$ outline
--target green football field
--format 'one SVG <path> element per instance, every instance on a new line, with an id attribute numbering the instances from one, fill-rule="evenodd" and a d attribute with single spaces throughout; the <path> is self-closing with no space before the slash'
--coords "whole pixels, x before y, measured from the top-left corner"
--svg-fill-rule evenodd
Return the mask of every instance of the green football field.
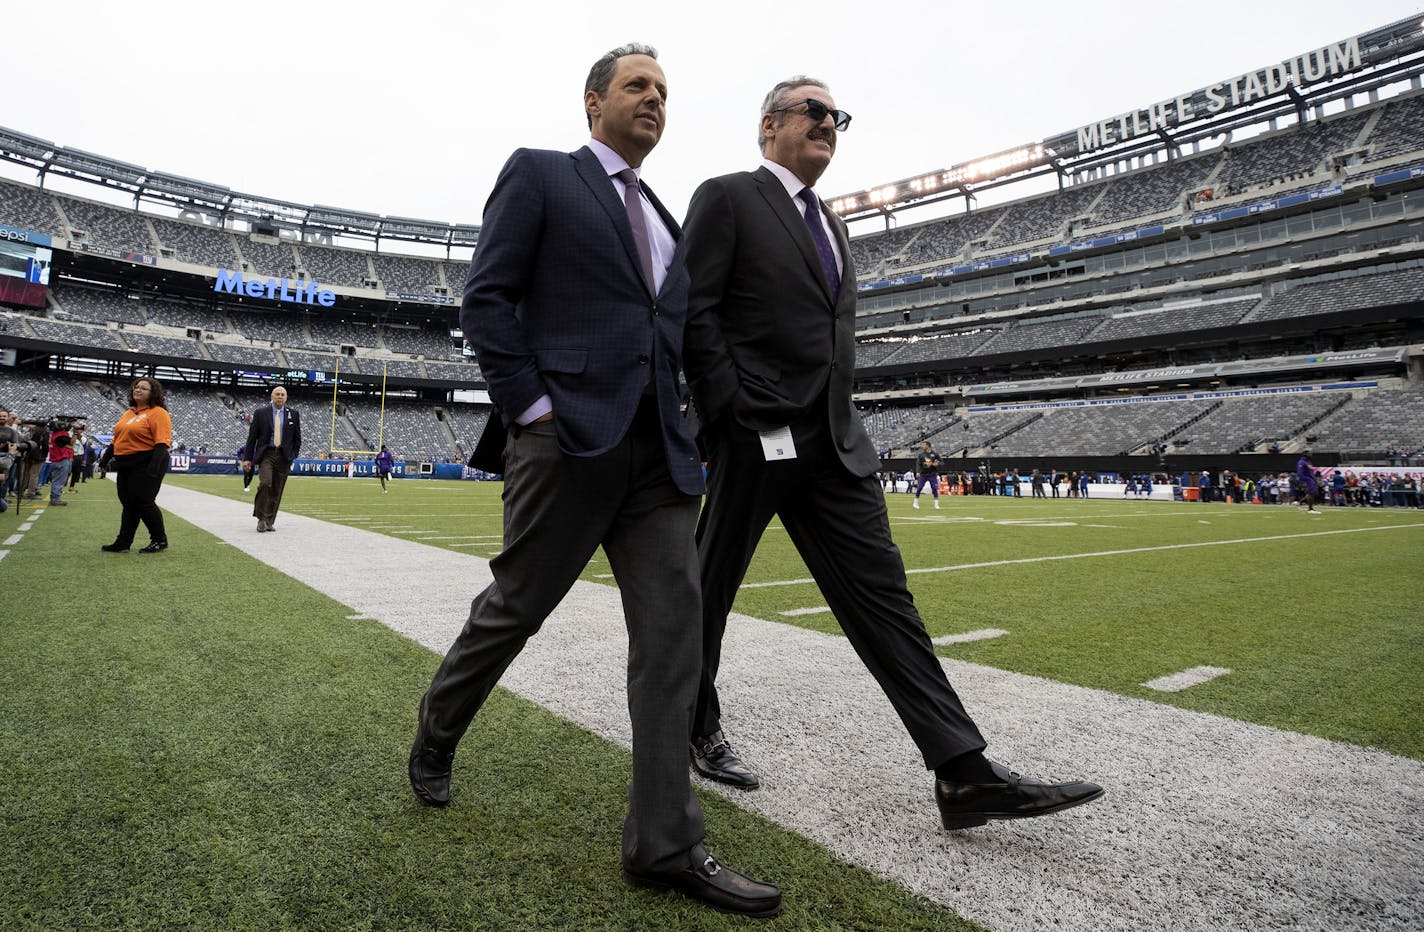
<path id="1" fill-rule="evenodd" d="M 403 780 L 413 704 L 438 662 L 432 653 L 190 525 L 170 518 L 171 551 L 153 556 L 101 554 L 119 519 L 111 484 L 92 482 L 20 533 L 25 513 L 0 515 L 0 582 L 12 596 L 0 619 L 0 697 L 0 928 L 411 929 L 443 928 L 722 929 L 748 925 L 683 901 L 630 890 L 617 881 L 617 838 L 628 766 L 626 752 L 520 698 L 499 690 L 461 749 L 462 818 L 420 808 Z M 932 637 L 998 629 L 1003 635 L 938 648 L 959 659 L 1424 758 L 1424 637 L 1420 634 L 1424 511 L 1351 509 L 1310 517 L 1291 507 L 947 497 L 938 511 L 890 495 L 891 522 Z M 969 929 L 966 920 L 710 793 L 702 792 L 714 850 L 730 864 L 784 885 L 788 911 L 766 928 Z M 404 480 L 383 496 L 374 480 L 296 478 L 289 484 L 284 510 L 483 557 L 499 550 L 500 485 Z M 835 624 L 784 533 L 772 525 L 735 610 L 760 618 L 834 632 Z M 1231 672 L 1171 694 L 1140 684 L 1201 665 Z M 171 484 L 245 500 L 236 477 L 170 477 Z M 584 578 L 609 585 L 607 563 L 595 558 Z"/>
<path id="2" fill-rule="evenodd" d="M 1323 508 L 1319 518 L 1294 507 L 1153 502 L 1128 499 L 1047 499 L 949 496 L 934 511 L 927 496 L 915 511 L 907 494 L 887 495 L 894 536 L 904 556 L 913 594 L 932 637 L 989 629 L 1007 631 L 1000 637 L 940 647 L 941 655 L 1424 758 L 1424 623 L 1424 511 L 1415 509 Z M 296 512 L 482 556 L 498 552 L 501 515 L 498 484 L 400 481 L 385 495 L 369 480 L 295 480 L 285 506 Z M 734 610 L 754 617 L 832 632 L 840 630 L 830 613 L 782 614 L 826 605 L 785 533 L 774 520 L 760 546 Z M 1228 669 L 1232 672 L 1182 692 L 1162 693 L 1139 684 L 1200 665 Z M 174 480 L 192 488 L 242 499 L 239 481 L 223 477 L 181 477 Z M 611 584 L 606 561 L 595 560 L 583 579 Z"/>

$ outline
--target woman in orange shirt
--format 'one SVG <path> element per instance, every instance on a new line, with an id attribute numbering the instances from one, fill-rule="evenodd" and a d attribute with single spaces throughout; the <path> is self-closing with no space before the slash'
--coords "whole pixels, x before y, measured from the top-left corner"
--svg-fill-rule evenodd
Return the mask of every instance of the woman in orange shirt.
<path id="1" fill-rule="evenodd" d="M 168 468 L 172 429 L 170 417 L 166 409 L 163 389 L 157 380 L 145 377 L 134 380 L 130 390 L 131 407 L 121 417 L 115 427 L 110 468 L 116 472 L 118 496 L 123 508 L 119 533 L 114 542 L 101 547 L 102 551 L 119 553 L 128 551 L 141 521 L 150 533 L 150 543 L 139 551 L 152 554 L 168 547 L 162 512 L 156 504 L 156 497 Z"/>

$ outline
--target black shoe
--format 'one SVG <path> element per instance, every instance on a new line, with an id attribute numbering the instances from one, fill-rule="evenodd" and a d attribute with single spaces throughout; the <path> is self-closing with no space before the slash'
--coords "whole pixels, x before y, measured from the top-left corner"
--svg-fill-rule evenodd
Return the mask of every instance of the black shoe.
<path id="1" fill-rule="evenodd" d="M 722 865 L 700 844 L 691 849 L 689 866 L 674 872 L 647 874 L 637 872 L 625 866 L 622 871 L 623 880 L 630 885 L 661 890 L 672 890 L 724 912 L 759 918 L 769 918 L 778 915 L 782 908 L 781 890 L 774 885 L 758 882 Z"/>
<path id="2" fill-rule="evenodd" d="M 454 750 L 438 748 L 427 736 L 425 727 L 426 707 L 426 697 L 422 696 L 418 709 L 418 722 L 417 735 L 410 752 L 408 771 L 409 779 L 412 789 L 419 800 L 427 805 L 441 807 L 448 805 L 450 798 L 450 788 Z"/>
<path id="3" fill-rule="evenodd" d="M 745 790 L 752 790 L 759 787 L 759 778 L 740 759 L 732 750 L 722 731 L 718 730 L 710 735 L 693 738 L 691 744 L 691 758 L 695 770 L 706 778 Z"/>
<path id="4" fill-rule="evenodd" d="M 945 829 L 951 830 L 983 825 L 990 820 L 1019 819 L 1046 815 L 1086 803 L 1103 795 L 1103 788 L 1091 782 L 1080 781 L 1052 784 L 1012 772 L 1000 764 L 991 761 L 990 766 L 1001 782 L 981 784 L 960 784 L 936 779 L 935 796 Z"/>
<path id="5" fill-rule="evenodd" d="M 113 543 L 105 545 L 101 545 L 101 551 L 113 553 L 125 553 L 129 551 L 129 545 L 122 544 L 117 541 Z"/>
<path id="6" fill-rule="evenodd" d="M 257 526 L 257 532 L 261 533 L 270 530 L 270 526 L 264 521 L 259 519 Z"/>
<path id="7" fill-rule="evenodd" d="M 156 553 L 167 549 L 168 547 L 166 540 L 162 541 L 152 541 L 146 546 L 140 549 L 139 553 Z"/>

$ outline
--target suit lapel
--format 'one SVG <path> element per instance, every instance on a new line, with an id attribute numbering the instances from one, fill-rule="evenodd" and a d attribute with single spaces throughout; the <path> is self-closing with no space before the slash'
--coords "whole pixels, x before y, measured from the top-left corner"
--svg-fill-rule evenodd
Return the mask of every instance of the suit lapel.
<path id="1" fill-rule="evenodd" d="M 669 263 L 661 291 L 665 290 L 684 261 L 684 243 L 680 227 L 649 186 L 642 184 L 643 191 L 653 205 L 674 241 L 674 251 Z"/>
<path id="2" fill-rule="evenodd" d="M 805 263 L 808 272 L 818 285 L 828 304 L 832 301 L 830 291 L 813 241 L 805 220 L 779 179 L 763 165 L 753 173 L 753 178 L 759 183 L 761 195 L 793 240 Z"/>
<path id="3" fill-rule="evenodd" d="M 613 222 L 632 267 L 640 282 L 643 277 L 641 262 L 628 218 L 626 205 L 619 199 L 614 185 L 596 156 L 589 147 L 585 146 L 572 153 L 578 173 Z"/>

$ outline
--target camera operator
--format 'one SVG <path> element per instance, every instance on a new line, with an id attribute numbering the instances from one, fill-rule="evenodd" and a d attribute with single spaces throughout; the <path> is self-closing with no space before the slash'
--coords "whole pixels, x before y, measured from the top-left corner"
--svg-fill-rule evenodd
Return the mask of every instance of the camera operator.
<path id="1" fill-rule="evenodd" d="M 49 446 L 48 450 L 50 495 L 49 504 L 53 506 L 68 506 L 61 497 L 72 470 L 74 453 L 68 423 L 58 419 L 54 419 L 49 422 Z"/>
<path id="2" fill-rule="evenodd" d="M 0 514 L 9 508 L 6 499 L 14 474 L 15 449 L 14 444 L 18 438 L 14 429 L 10 427 L 10 413 L 6 410 L 0 407 Z"/>
<path id="3" fill-rule="evenodd" d="M 18 446 L 22 455 L 17 461 L 16 465 L 20 472 L 19 479 L 22 498 L 33 500 L 39 497 L 38 486 L 47 461 L 49 434 L 44 423 L 36 421 L 21 421 L 17 425 L 20 432 Z"/>

